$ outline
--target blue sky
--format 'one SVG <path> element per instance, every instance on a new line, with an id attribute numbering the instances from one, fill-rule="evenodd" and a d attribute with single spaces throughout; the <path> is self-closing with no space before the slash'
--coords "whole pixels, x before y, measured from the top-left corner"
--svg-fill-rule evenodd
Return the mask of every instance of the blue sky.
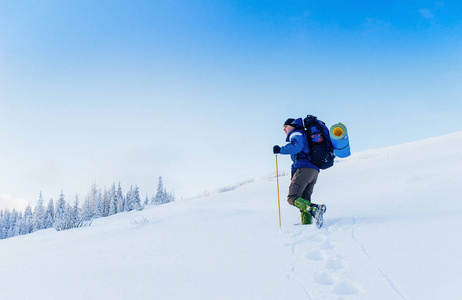
<path id="1" fill-rule="evenodd" d="M 315 114 L 329 125 L 342 121 L 349 128 L 352 152 L 393 145 L 462 130 L 460 122 L 462 107 L 462 4 L 454 1 L 168 1 L 0 1 L 0 199 L 35 202 L 41 190 L 46 198 L 56 199 L 62 189 L 69 200 L 77 194 L 83 199 L 93 181 L 102 188 L 120 180 L 125 191 L 133 184 L 139 184 L 142 195 L 155 193 L 158 176 L 163 176 L 166 187 L 175 190 L 178 197 L 186 197 L 275 171 L 272 145 L 285 143 L 281 125 L 287 118 Z M 289 168 L 290 160 L 281 157 L 280 168 Z"/>

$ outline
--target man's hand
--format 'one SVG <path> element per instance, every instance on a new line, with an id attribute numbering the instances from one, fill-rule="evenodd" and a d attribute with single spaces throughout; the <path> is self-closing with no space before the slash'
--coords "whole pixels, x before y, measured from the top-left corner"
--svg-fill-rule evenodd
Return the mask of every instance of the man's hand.
<path id="1" fill-rule="evenodd" d="M 273 147 L 273 154 L 280 154 L 280 150 L 281 150 L 280 146 L 276 145 Z"/>

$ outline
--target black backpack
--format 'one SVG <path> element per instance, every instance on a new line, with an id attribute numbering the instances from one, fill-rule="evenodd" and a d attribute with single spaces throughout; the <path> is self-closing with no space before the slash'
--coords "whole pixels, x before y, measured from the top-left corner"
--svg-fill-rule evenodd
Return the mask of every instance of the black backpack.
<path id="1" fill-rule="evenodd" d="M 325 123 L 317 119 L 317 117 L 308 114 L 304 121 L 304 128 L 308 142 L 309 150 L 310 148 L 310 155 L 309 160 L 316 166 L 321 169 L 326 169 L 333 166 L 335 157 L 334 152 L 334 148 L 331 141 L 329 134 L 329 130 L 326 126 Z"/>

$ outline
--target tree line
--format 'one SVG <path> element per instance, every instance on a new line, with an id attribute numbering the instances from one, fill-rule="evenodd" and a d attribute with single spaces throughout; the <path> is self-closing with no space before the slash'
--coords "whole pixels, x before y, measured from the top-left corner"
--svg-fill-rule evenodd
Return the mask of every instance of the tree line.
<path id="1" fill-rule="evenodd" d="M 146 205 L 159 205 L 171 202 L 175 200 L 174 194 L 166 190 L 163 185 L 162 177 L 159 177 L 158 185 L 156 195 L 150 198 L 147 194 L 143 201 L 141 200 L 138 186 L 131 187 L 125 195 L 123 192 L 119 181 L 117 188 L 115 182 L 109 189 L 105 188 L 102 190 L 95 184 L 92 185 L 90 191 L 81 205 L 77 194 L 72 204 L 65 200 L 65 196 L 62 191 L 57 201 L 50 199 L 46 207 L 41 192 L 38 200 L 34 208 L 29 205 L 25 208 L 24 212 L 14 209 L 10 211 L 8 208 L 0 210 L 0 239 L 3 239 L 20 235 L 28 234 L 43 229 L 54 228 L 58 231 L 85 226 L 89 226 L 94 219 L 99 218 L 106 217 L 123 212 L 128 212 L 134 210 L 143 210 Z"/>

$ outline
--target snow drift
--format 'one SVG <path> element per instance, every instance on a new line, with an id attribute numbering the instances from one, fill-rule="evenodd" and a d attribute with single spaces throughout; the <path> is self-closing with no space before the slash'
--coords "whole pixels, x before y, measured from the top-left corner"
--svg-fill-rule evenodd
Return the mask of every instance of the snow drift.
<path id="1" fill-rule="evenodd" d="M 312 201 L 327 204 L 324 227 L 320 230 L 313 226 L 301 226 L 299 211 L 286 203 L 285 196 L 290 180 L 289 176 L 280 177 L 282 226 L 278 227 L 276 180 L 273 176 L 251 182 L 228 192 L 179 201 L 137 212 L 123 213 L 94 221 L 91 227 L 58 232 L 52 229 L 0 241 L 0 298 L 5 299 L 284 299 L 453 299 L 458 296 L 462 277 L 462 240 L 459 235 L 462 231 L 462 205 L 460 199 L 462 156 L 462 132 L 407 144 L 356 153 L 346 160 L 338 161 L 333 168 L 321 172 Z M 268 163 L 273 163 L 274 158 L 269 154 Z"/>

